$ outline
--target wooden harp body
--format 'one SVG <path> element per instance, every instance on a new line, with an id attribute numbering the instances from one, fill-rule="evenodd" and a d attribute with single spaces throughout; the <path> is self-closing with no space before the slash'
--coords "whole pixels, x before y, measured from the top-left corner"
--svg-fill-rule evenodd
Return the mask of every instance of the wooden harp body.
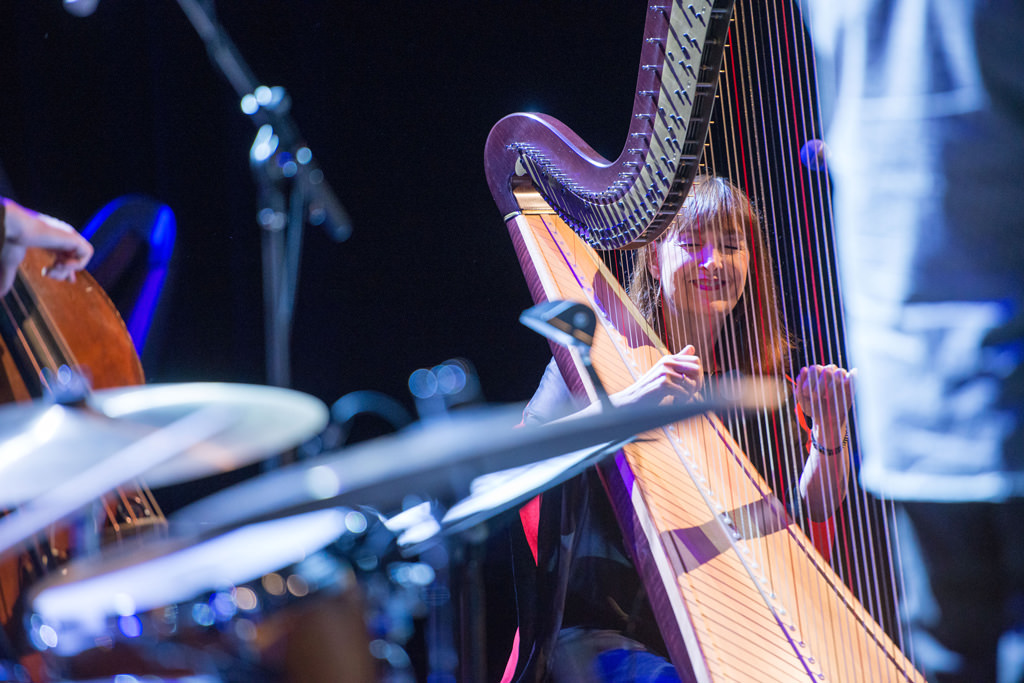
<path id="1" fill-rule="evenodd" d="M 647 590 L 670 656 L 684 680 L 713 681 L 921 681 L 923 677 L 788 514 L 719 418 L 713 415 L 646 434 L 619 454 L 601 474 Z M 534 301 L 571 300 L 588 304 L 599 317 L 591 359 L 609 393 L 627 387 L 666 352 L 597 251 L 635 247 L 659 236 L 680 206 L 699 166 L 734 4 L 729 0 L 666 3 L 649 7 L 632 122 L 622 155 L 612 163 L 600 157 L 563 124 L 539 114 L 511 115 L 497 124 L 488 140 L 486 154 L 488 181 L 504 217 Z M 594 401 L 597 397 L 580 362 L 569 349 L 553 347 L 558 365 L 571 390 Z"/>

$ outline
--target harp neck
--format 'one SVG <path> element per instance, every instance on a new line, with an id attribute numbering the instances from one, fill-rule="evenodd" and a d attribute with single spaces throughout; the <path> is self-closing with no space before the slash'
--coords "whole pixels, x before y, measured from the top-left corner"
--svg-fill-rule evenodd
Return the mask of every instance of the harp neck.
<path id="1" fill-rule="evenodd" d="M 544 114 L 518 113 L 507 116 L 493 127 L 485 147 L 485 168 L 491 191 L 506 221 L 520 211 L 512 191 L 526 182 L 534 185 L 564 221 L 597 250 L 633 247 L 654 240 L 667 226 L 680 207 L 698 168 L 709 120 L 734 0 L 704 0 L 690 3 L 670 2 L 649 6 L 631 121 L 626 142 L 617 160 L 607 161 L 560 121 Z"/>

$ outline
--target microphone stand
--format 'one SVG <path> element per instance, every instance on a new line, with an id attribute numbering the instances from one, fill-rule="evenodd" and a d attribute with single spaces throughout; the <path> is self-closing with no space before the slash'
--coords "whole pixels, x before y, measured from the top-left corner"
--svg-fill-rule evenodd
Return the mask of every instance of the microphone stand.
<path id="1" fill-rule="evenodd" d="M 242 110 L 258 128 L 250 153 L 250 166 L 259 190 L 258 223 L 262 230 L 263 284 L 265 320 L 266 370 L 269 385 L 290 387 L 290 339 L 301 252 L 303 230 L 306 223 L 322 227 L 332 240 L 342 242 L 352 233 L 350 219 L 316 163 L 289 113 L 291 100 L 283 88 L 263 85 L 256 78 L 215 16 L 212 0 L 176 0 L 206 45 L 209 56 L 240 97 Z"/>

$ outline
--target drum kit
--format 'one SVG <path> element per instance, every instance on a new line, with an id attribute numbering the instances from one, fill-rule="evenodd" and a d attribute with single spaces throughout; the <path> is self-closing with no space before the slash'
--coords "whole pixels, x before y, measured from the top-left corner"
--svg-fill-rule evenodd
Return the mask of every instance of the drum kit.
<path id="1" fill-rule="evenodd" d="M 30 582 L 20 600 L 18 641 L 25 641 L 50 680 L 98 681 L 171 680 L 209 681 L 415 679 L 403 648 L 415 616 L 437 608 L 437 584 L 451 568 L 431 560 L 530 498 L 597 463 L 646 430 L 743 401 L 724 394 L 715 402 L 616 408 L 542 426 L 518 427 L 522 406 L 487 406 L 457 410 L 417 422 L 397 432 L 266 470 L 175 511 L 162 526 L 125 544 L 86 542 L 70 560 Z M 10 512 L 0 519 L 0 555 L 10 559 L 33 548 L 56 524 L 88 529 L 95 502 L 136 477 L 155 487 L 182 484 L 251 465 L 294 449 L 327 428 L 329 412 L 322 402 L 301 392 L 266 386 L 190 382 L 96 391 L 79 407 L 37 402 L 0 407 L 0 501 Z M 25 654 L 8 641 L 9 680 L 32 679 L 21 664 Z M 455 648 L 445 657 L 431 657 L 454 674 Z M 300 651 L 324 640 L 317 657 L 304 657 Z"/>

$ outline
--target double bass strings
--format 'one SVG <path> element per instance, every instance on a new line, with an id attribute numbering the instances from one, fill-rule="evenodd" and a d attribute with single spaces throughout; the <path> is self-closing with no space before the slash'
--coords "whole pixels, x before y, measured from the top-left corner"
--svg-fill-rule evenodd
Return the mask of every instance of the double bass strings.
<path id="1" fill-rule="evenodd" d="M 39 392 L 38 399 L 48 392 L 57 399 L 61 391 L 59 385 L 61 368 L 68 368 L 81 372 L 81 367 L 50 311 L 47 302 L 35 294 L 23 271 L 19 270 L 13 287 L 0 301 L 9 349 L 24 366 L 21 370 L 28 392 Z M 165 518 L 153 492 L 140 481 L 136 480 L 128 485 L 117 489 L 100 500 L 112 540 L 120 543 L 128 535 L 150 527 L 162 528 Z M 56 528 L 49 531 L 49 545 L 56 548 L 60 542 L 56 537 L 58 532 Z M 88 377 L 83 377 L 81 389 L 87 395 L 90 389 Z M 27 386 L 34 381 L 36 386 Z"/>

